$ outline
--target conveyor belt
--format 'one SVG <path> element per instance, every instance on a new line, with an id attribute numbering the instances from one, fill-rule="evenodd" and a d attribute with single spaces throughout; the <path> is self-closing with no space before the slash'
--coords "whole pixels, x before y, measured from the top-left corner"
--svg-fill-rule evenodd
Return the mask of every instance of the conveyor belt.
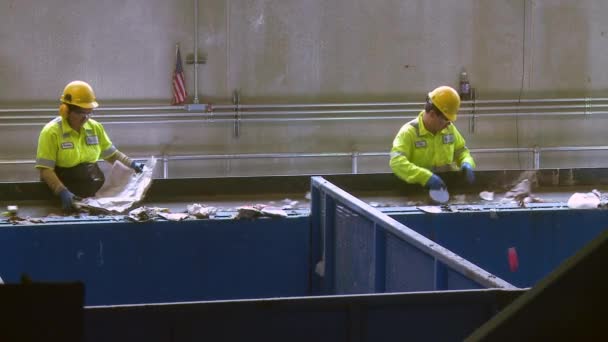
<path id="1" fill-rule="evenodd" d="M 287 214 L 299 215 L 303 212 L 308 212 L 310 207 L 309 201 L 304 197 L 305 193 L 276 194 L 217 196 L 185 196 L 162 200 L 145 201 L 141 204 L 150 207 L 156 207 L 169 208 L 171 212 L 176 213 L 185 212 L 188 204 L 198 203 L 208 206 L 212 206 L 218 209 L 217 218 L 224 218 L 229 217 L 236 212 L 236 208 L 247 205 L 262 204 L 280 207 L 289 206 L 286 210 Z M 48 200 L 10 201 L 0 201 L 0 208 L 5 208 L 9 205 L 18 205 L 19 209 L 19 215 L 23 217 L 34 217 L 63 216 L 58 198 Z M 296 200 L 297 204 L 288 205 Z"/>
<path id="2" fill-rule="evenodd" d="M 161 179 L 155 180 L 142 205 L 168 208 L 173 212 L 185 212 L 187 204 L 197 203 L 218 208 L 217 218 L 230 218 L 235 214 L 237 206 L 262 204 L 279 207 L 292 204 L 286 211 L 290 215 L 307 215 L 310 208 L 310 202 L 306 197 L 309 188 L 310 176 L 270 176 L 259 177 L 194 178 L 190 179 Z M 366 202 L 386 212 L 400 212 L 419 211 L 418 207 L 432 204 L 423 188 L 406 184 L 391 174 L 324 175 L 328 180 Z M 506 184 L 514 182 L 521 175 L 521 171 L 482 171 L 477 173 L 477 184 L 472 188 L 464 185 L 457 173 L 443 175 L 451 191 L 451 199 L 444 211 L 473 211 L 522 209 L 519 205 L 512 201 L 501 201 L 507 189 Z M 608 193 L 608 169 L 569 169 L 565 170 L 542 170 L 537 172 L 539 187 L 533 189 L 533 195 L 544 202 L 528 204 L 529 210 L 565 208 L 568 198 L 575 192 L 588 192 L 594 189 Z M 62 217 L 58 199 L 51 194 L 44 183 L 36 182 L 27 183 L 0 183 L 0 208 L 4 208 L 8 205 L 18 205 L 20 217 L 46 217 L 45 222 L 67 220 L 115 220 L 123 217 L 92 216 Z M 496 191 L 495 200 L 488 202 L 481 199 L 478 193 L 483 190 Z"/>

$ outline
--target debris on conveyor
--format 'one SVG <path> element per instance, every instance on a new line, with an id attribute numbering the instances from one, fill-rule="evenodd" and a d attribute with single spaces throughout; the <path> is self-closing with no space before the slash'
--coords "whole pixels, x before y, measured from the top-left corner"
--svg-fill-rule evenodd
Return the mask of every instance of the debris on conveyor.
<path id="1" fill-rule="evenodd" d="M 524 179 L 518 183 L 513 187 L 505 194 L 504 198 L 516 200 L 518 202 L 523 202 L 524 198 L 531 196 L 531 185 L 529 179 Z"/>
<path id="2" fill-rule="evenodd" d="M 481 199 L 486 201 L 490 201 L 494 200 L 494 192 L 485 191 L 481 191 L 483 192 L 480 192 L 479 196 Z"/>
<path id="3" fill-rule="evenodd" d="M 288 217 L 288 215 L 283 209 L 274 207 L 266 206 L 265 207 L 261 209 L 261 213 L 266 216 L 273 217 Z"/>
<path id="4" fill-rule="evenodd" d="M 256 206 L 242 206 L 237 208 L 237 214 L 232 218 L 237 219 L 252 219 L 258 217 L 262 214 L 260 209 L 256 208 Z"/>
<path id="5" fill-rule="evenodd" d="M 8 205 L 7 208 L 7 212 L 9 216 L 17 215 L 18 213 L 18 206 L 16 205 Z"/>
<path id="6" fill-rule="evenodd" d="M 152 176 L 156 162 L 155 158 L 151 157 L 144 166 L 143 172 L 137 174 L 131 169 L 118 162 L 114 163 L 106 180 L 94 197 L 87 198 L 75 203 L 82 208 L 101 212 L 121 214 L 143 199 L 152 182 Z"/>
<path id="7" fill-rule="evenodd" d="M 530 203 L 541 203 L 546 202 L 540 198 L 533 195 L 531 191 L 531 182 L 526 178 L 518 183 L 505 194 L 503 200 L 513 200 L 518 203 L 519 206 L 524 208 Z"/>
<path id="8" fill-rule="evenodd" d="M 232 218 L 237 219 L 251 219 L 263 216 L 272 217 L 286 217 L 289 215 L 281 208 L 273 207 L 262 204 L 258 204 L 251 206 L 242 206 L 237 208 L 237 214 Z"/>
<path id="9" fill-rule="evenodd" d="M 568 200 L 567 204 L 569 208 L 574 209 L 590 209 L 597 208 L 601 205 L 602 195 L 598 190 L 595 189 L 590 192 L 586 193 L 574 193 Z"/>
<path id="10" fill-rule="evenodd" d="M 23 225 L 39 223 L 44 223 L 45 221 L 40 218 L 22 217 L 18 215 L 18 210 L 19 210 L 18 206 L 14 205 L 7 205 L 7 211 L 2 212 L 1 216 L 6 217 L 6 222 L 15 225 Z"/>
<path id="11" fill-rule="evenodd" d="M 8 216 L 7 217 L 7 223 L 9 223 L 15 225 L 25 225 L 32 224 L 45 223 L 44 219 L 40 218 L 22 217 L 21 217 L 17 215 L 10 215 Z"/>
<path id="12" fill-rule="evenodd" d="M 151 207 L 142 206 L 131 211 L 128 213 L 127 218 L 136 222 L 146 222 L 152 220 L 156 217 L 161 213 L 169 213 L 169 208 Z"/>
<path id="13" fill-rule="evenodd" d="M 185 213 L 167 213 L 161 212 L 157 214 L 157 215 L 167 220 L 172 221 L 181 221 L 189 218 L 190 216 L 189 214 Z"/>
<path id="14" fill-rule="evenodd" d="M 453 207 L 447 204 L 443 204 L 445 205 L 441 205 L 441 207 L 442 211 L 447 212 L 458 212 L 459 210 L 455 207 Z"/>
<path id="15" fill-rule="evenodd" d="M 439 206 L 418 206 L 417 208 L 422 211 L 426 213 L 441 213 L 442 211 L 441 207 Z"/>
<path id="16" fill-rule="evenodd" d="M 283 200 L 284 205 L 281 208 L 281 209 L 286 210 L 295 209 L 299 201 L 288 199 L 290 198 L 287 198 Z"/>
<path id="17" fill-rule="evenodd" d="M 215 215 L 217 211 L 217 208 L 210 206 L 209 207 L 198 203 L 193 203 L 195 204 L 187 205 L 187 213 L 192 216 L 199 219 L 208 218 Z"/>
<path id="18" fill-rule="evenodd" d="M 391 207 L 391 204 L 378 202 L 372 201 L 368 203 L 370 206 L 376 208 Z"/>

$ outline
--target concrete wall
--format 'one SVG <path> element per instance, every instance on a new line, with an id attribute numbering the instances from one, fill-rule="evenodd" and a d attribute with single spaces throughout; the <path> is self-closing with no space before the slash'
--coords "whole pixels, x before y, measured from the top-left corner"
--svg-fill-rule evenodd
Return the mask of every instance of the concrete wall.
<path id="1" fill-rule="evenodd" d="M 230 103 L 233 89 L 239 89 L 242 103 L 302 103 L 424 100 L 424 92 L 440 84 L 457 85 L 460 69 L 465 66 L 480 99 L 603 96 L 608 86 L 608 68 L 604 67 L 608 46 L 608 3 L 601 0 L 486 1 L 358 0 L 211 0 L 199 2 L 199 52 L 207 56 L 207 64 L 199 66 L 198 81 L 200 102 Z M 55 107 L 64 84 L 76 78 L 91 82 L 102 106 L 130 104 L 170 104 L 175 44 L 181 43 L 183 57 L 193 52 L 193 1 L 84 0 L 77 2 L 65 0 L 2 0 L 0 4 L 0 108 Z M 160 125 L 107 125 L 111 137 L 120 149 L 133 156 L 168 154 L 216 154 L 239 153 L 389 151 L 393 137 L 405 120 L 348 122 L 243 123 L 240 137 L 234 138 L 232 123 L 211 123 Z M 607 118 L 579 119 L 575 117 L 563 119 L 479 119 L 474 133 L 469 131 L 466 119 L 457 123 L 471 148 L 583 145 L 606 145 L 603 133 Z M 171 176 L 182 176 L 346 172 L 350 171 L 350 159 L 328 159 L 189 162 L 171 163 Z M 8 121 L 0 121 L 0 160 L 34 159 L 39 126 L 1 125 Z M 606 152 L 548 153 L 542 161 L 545 167 L 607 166 Z M 529 167 L 529 156 L 504 155 L 478 155 L 480 169 Z M 0 180 L 37 179 L 31 165 L 11 166 L 0 163 Z M 389 171 L 387 158 L 363 159 L 359 171 L 371 172 Z M 193 65 L 185 65 L 188 92 L 193 94 Z"/>

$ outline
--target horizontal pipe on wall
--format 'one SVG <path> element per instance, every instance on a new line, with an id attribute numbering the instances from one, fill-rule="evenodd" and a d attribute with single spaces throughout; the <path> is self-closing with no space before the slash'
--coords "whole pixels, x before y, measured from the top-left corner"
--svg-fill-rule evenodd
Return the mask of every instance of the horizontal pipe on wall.
<path id="1" fill-rule="evenodd" d="M 202 122 L 233 122 L 235 113 L 225 112 L 220 113 L 183 114 L 177 113 L 149 114 L 133 115 L 135 114 L 93 116 L 94 119 L 104 124 L 127 123 L 138 123 L 142 124 L 153 123 L 179 123 Z M 277 115 L 282 116 L 293 114 L 362 114 L 367 112 L 348 111 L 336 112 L 332 113 L 319 111 L 315 113 L 289 113 L 285 112 L 273 113 L 265 113 L 261 112 L 251 113 L 245 112 L 239 113 L 240 116 L 239 121 L 263 121 L 267 122 L 278 121 L 326 120 L 389 120 L 414 118 L 418 112 L 410 111 L 414 115 L 377 116 L 342 116 L 320 117 L 278 117 L 254 118 L 249 116 Z M 486 119 L 512 117 L 531 118 L 570 116 L 601 116 L 608 115 L 608 112 L 601 112 L 576 112 L 528 113 L 524 112 L 506 113 L 493 113 L 489 114 L 479 113 L 471 114 L 465 113 L 459 114 L 459 118 L 467 118 Z M 41 127 L 57 116 L 37 116 L 21 117 L 12 116 L 8 117 L 0 117 L 0 120 L 17 120 L 21 121 L 30 120 L 48 120 L 48 121 L 0 123 L 0 126 L 25 126 L 40 125 Z M 175 120 L 169 120 L 147 121 L 143 120 L 130 122 L 126 121 L 109 121 L 106 119 L 149 119 L 178 118 Z M 384 111 L 376 111 L 376 113 L 396 113 L 405 114 L 408 112 L 399 110 L 397 111 L 386 110 Z"/>
<path id="2" fill-rule="evenodd" d="M 110 107 L 98 110 L 98 114 L 93 117 L 106 124 L 155 124 L 210 122 L 233 122 L 238 115 L 239 121 L 278 122 L 294 121 L 359 120 L 404 120 L 410 118 L 407 114 L 411 114 L 414 118 L 421 108 L 373 109 L 312 110 L 278 111 L 253 111 L 241 110 L 247 106 L 239 106 L 239 111 L 234 111 L 234 106 L 230 106 L 228 111 L 218 111 L 217 105 L 211 112 L 204 112 L 186 111 L 182 108 L 177 112 L 114 114 L 103 114 L 107 110 L 115 110 L 119 109 Z M 596 109 L 608 107 L 608 105 L 586 104 L 582 105 L 548 106 L 536 106 L 478 107 L 472 108 L 462 107 L 460 118 L 472 117 L 476 119 L 485 118 L 516 117 L 524 117 L 528 118 L 541 117 L 578 116 L 588 117 L 608 114 L 608 111 L 600 111 Z M 38 125 L 43 126 L 46 122 L 34 121 L 30 120 L 52 120 L 57 115 L 27 115 L 28 112 L 39 113 L 42 109 L 18 110 L 26 115 L 0 115 L 0 121 L 10 121 L 6 123 L 0 123 L 0 126 L 8 127 L 13 126 L 29 126 Z M 155 110 L 176 109 L 168 106 L 155 107 L 119 107 L 128 113 L 146 109 Z M 558 109 L 572 109 L 580 108 L 582 111 L 554 111 Z M 303 105 L 272 105 L 278 108 L 283 108 Z M 2 113 L 9 113 L 15 109 L 1 109 Z M 501 111 L 517 109 L 514 113 Z M 400 114 L 392 116 L 382 115 L 388 113 Z M 126 119 L 141 119 L 137 121 L 130 121 Z M 549 109 L 554 110 L 549 112 L 540 111 Z M 266 105 L 254 105 L 261 108 Z M 118 119 L 115 121 L 110 121 L 106 119 Z M 228 121 L 221 119 L 229 117 Z M 160 119 L 158 120 L 146 120 L 144 119 Z M 318 105 L 305 105 L 308 107 Z M 165 120 L 172 118 L 177 120 Z"/>
<path id="3" fill-rule="evenodd" d="M 320 103 L 298 104 L 239 104 L 239 108 L 243 110 L 264 108 L 272 109 L 309 108 L 340 107 L 382 107 L 387 106 L 391 107 L 398 106 L 420 106 L 424 104 L 421 100 L 420 102 L 375 102 L 359 103 Z M 526 106 L 521 106 L 522 103 L 553 103 L 576 102 L 582 102 L 582 106 L 596 106 L 590 102 L 607 102 L 608 98 L 565 98 L 543 99 L 520 99 L 488 100 L 462 101 L 462 108 L 466 109 L 468 105 L 479 107 L 488 104 L 518 104 L 517 108 L 526 108 Z M 187 110 L 187 105 L 181 105 L 177 106 L 117 106 L 99 107 L 98 111 L 145 111 L 168 110 Z M 58 107 L 50 108 L 0 108 L 0 113 L 6 113 L 17 112 L 21 113 L 30 112 L 56 112 Z M 226 109 L 230 110 L 234 109 L 234 104 L 211 104 L 215 110 L 221 110 Z M 527 106 L 527 108 L 539 108 L 539 106 Z"/>
<path id="4" fill-rule="evenodd" d="M 97 111 L 98 110 L 109 111 L 143 111 L 166 110 L 185 110 L 185 105 L 178 106 L 144 106 L 136 107 L 138 106 L 122 107 L 98 107 Z M 58 107 L 54 107 L 52 108 L 0 108 L 0 113 L 12 113 L 41 112 L 58 112 Z"/>
<path id="5" fill-rule="evenodd" d="M 295 117 L 287 118 L 283 117 L 275 118 L 257 118 L 239 117 L 238 121 L 243 122 L 266 122 L 271 123 L 276 122 L 319 121 L 354 121 L 377 120 L 404 120 L 416 118 L 416 116 L 400 116 L 370 116 L 348 117 Z M 587 117 L 594 116 L 602 116 L 608 114 L 608 112 L 596 112 L 592 113 L 586 112 L 560 112 L 558 113 L 511 113 L 481 114 L 460 114 L 459 118 L 473 118 L 478 119 L 513 117 L 534 118 L 568 116 L 583 116 Z M 148 124 L 173 124 L 196 123 L 233 123 L 236 119 L 219 119 L 217 114 L 211 114 L 209 115 L 199 115 L 204 119 L 194 119 L 142 121 L 107 121 L 103 119 L 97 118 L 97 120 L 105 125 L 122 124 L 120 125 L 131 124 L 135 124 L 139 125 Z M 46 122 L 24 122 L 0 123 L 0 127 L 35 126 L 43 127 L 48 121 Z M 224 116 L 230 116 L 227 112 Z M 188 115 L 184 117 L 192 117 L 192 115 Z M 49 116 L 49 121 L 53 118 Z"/>

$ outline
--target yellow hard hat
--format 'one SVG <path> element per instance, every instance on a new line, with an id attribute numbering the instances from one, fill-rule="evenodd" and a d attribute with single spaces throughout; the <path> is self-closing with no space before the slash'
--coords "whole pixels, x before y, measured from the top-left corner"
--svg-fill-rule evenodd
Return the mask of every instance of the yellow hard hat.
<path id="1" fill-rule="evenodd" d="M 460 98 L 458 93 L 452 87 L 446 86 L 441 86 L 428 93 L 429 99 L 432 103 L 438 109 L 445 115 L 447 119 L 453 122 L 456 121 L 460 105 Z"/>
<path id="2" fill-rule="evenodd" d="M 72 81 L 65 87 L 62 95 L 60 101 L 63 103 L 74 105 L 79 107 L 86 108 L 90 109 L 98 107 L 93 89 L 89 84 L 83 81 Z"/>

